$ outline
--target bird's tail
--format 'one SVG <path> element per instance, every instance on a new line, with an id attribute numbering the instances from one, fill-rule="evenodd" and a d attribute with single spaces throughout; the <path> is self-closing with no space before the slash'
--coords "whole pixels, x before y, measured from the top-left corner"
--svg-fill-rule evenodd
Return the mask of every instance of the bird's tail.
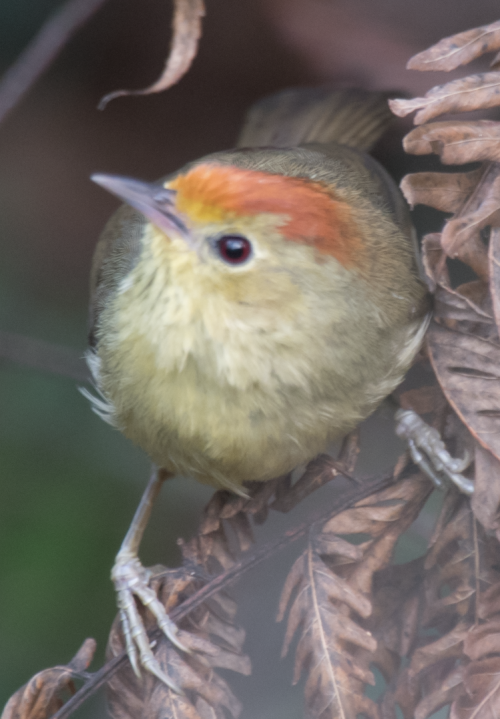
<path id="1" fill-rule="evenodd" d="M 291 147 L 307 143 L 320 143 L 324 144 L 335 142 L 368 152 L 387 128 L 393 118 L 387 103 L 387 94 L 354 89 L 333 90 L 326 88 L 292 88 L 264 98 L 252 106 L 247 114 L 237 145 L 239 147 Z"/>

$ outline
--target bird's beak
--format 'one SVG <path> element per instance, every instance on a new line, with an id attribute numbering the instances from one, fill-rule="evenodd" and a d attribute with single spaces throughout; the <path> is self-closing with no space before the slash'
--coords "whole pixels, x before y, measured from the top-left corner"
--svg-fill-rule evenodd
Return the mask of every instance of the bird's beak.
<path id="1" fill-rule="evenodd" d="M 183 217 L 175 208 L 175 191 L 167 189 L 160 183 L 149 183 L 126 177 L 103 174 L 95 174 L 91 176 L 91 180 L 110 192 L 141 213 L 154 224 L 168 235 L 174 233 L 181 236 L 188 241 L 190 236 Z"/>

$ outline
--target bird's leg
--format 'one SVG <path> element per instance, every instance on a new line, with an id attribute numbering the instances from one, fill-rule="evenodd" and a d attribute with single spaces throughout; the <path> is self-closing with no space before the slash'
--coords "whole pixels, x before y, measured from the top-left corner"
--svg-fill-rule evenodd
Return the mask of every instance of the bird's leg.
<path id="1" fill-rule="evenodd" d="M 422 470 L 438 487 L 442 487 L 444 477 L 456 485 L 464 493 L 470 495 L 474 492 L 474 483 L 461 474 L 470 464 L 471 459 L 467 451 L 462 459 L 453 458 L 448 452 L 437 430 L 428 425 L 412 410 L 398 410 L 395 415 L 396 421 L 396 434 L 407 441 L 412 459 Z"/>
<path id="2" fill-rule="evenodd" d="M 117 594 L 117 600 L 127 652 L 135 675 L 140 676 L 140 664 L 175 691 L 180 692 L 179 688 L 163 671 L 154 657 L 146 631 L 135 602 L 134 596 L 154 615 L 160 628 L 168 639 L 183 651 L 188 651 L 176 637 L 177 626 L 170 620 L 156 594 L 149 586 L 151 572 L 143 567 L 138 557 L 138 549 L 151 514 L 153 504 L 159 493 L 162 483 L 169 476 L 163 469 L 154 470 L 115 560 L 111 575 Z"/>

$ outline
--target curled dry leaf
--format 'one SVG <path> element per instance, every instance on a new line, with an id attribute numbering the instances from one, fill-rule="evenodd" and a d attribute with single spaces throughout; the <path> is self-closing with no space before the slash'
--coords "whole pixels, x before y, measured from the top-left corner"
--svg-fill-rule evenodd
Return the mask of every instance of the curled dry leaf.
<path id="1" fill-rule="evenodd" d="M 442 287 L 449 288 L 450 284 L 448 269 L 446 265 L 446 259 L 441 247 L 441 233 L 431 233 L 426 235 L 422 239 L 422 262 L 426 277 L 426 279 L 431 291 L 435 291 L 437 285 L 441 285 Z"/>
<path id="2" fill-rule="evenodd" d="M 78 652 L 68 665 L 55 667 L 41 671 L 37 674 L 25 685 L 18 690 L 8 701 L 2 714 L 2 719 L 46 719 L 56 712 L 63 704 L 60 695 L 65 689 L 74 692 L 73 680 L 79 675 L 83 673 L 92 661 L 96 646 L 95 640 L 90 638 L 85 640 Z"/>
<path id="3" fill-rule="evenodd" d="M 467 319 L 473 322 L 478 322 L 478 316 L 482 318 L 485 324 L 493 326 L 493 308 L 488 283 L 481 280 L 475 280 L 462 284 L 456 288 L 456 294 L 465 299 L 471 311 Z M 492 327 L 493 333 L 495 331 Z"/>
<path id="4" fill-rule="evenodd" d="M 363 624 L 373 611 L 370 599 L 374 574 L 389 563 L 395 543 L 416 516 L 431 490 L 429 482 L 417 475 L 363 500 L 330 520 L 319 531 L 311 530 L 308 547 L 295 563 L 287 579 L 281 599 L 278 620 L 282 619 L 290 606 L 283 653 L 287 653 L 294 634 L 301 629 L 296 655 L 294 683 L 304 671 L 308 672 L 305 690 L 308 717 L 354 717 L 360 713 L 373 717 L 379 716 L 377 706 L 363 694 L 364 685 L 375 683 L 370 667 L 377 649 L 377 643 L 373 635 Z M 356 545 L 338 535 L 369 534 L 368 540 Z"/>
<path id="5" fill-rule="evenodd" d="M 444 262 L 445 256 L 441 246 L 441 234 L 433 234 L 424 236 L 422 245 L 423 253 L 423 263 L 428 279 L 434 290 L 434 317 L 454 330 L 457 321 L 462 323 L 461 328 L 465 331 L 472 333 L 482 327 L 479 334 L 485 338 L 494 337 L 496 333 L 493 323 L 493 312 L 488 283 L 478 280 L 463 284 L 455 290 L 450 288 L 450 282 L 446 266 Z"/>
<path id="6" fill-rule="evenodd" d="M 435 317 L 442 324 L 453 330 L 480 337 L 485 340 L 496 339 L 497 331 L 492 319 L 492 312 L 490 299 L 488 293 L 488 285 L 481 280 L 477 280 L 461 286 L 455 290 L 438 285 L 435 292 L 435 299 L 434 303 Z M 472 290 L 476 290 L 476 295 L 472 294 Z"/>
<path id="7" fill-rule="evenodd" d="M 403 145 L 406 152 L 418 155 L 435 153 L 439 155 L 441 160 L 445 164 L 465 164 L 471 162 L 491 160 L 496 161 L 500 160 L 500 123 L 486 120 L 478 120 L 476 121 L 448 121 L 436 122 L 413 129 L 403 140 Z"/>
<path id="8" fill-rule="evenodd" d="M 500 165 L 495 162 L 488 162 L 474 172 L 449 175 L 440 173 L 420 173 L 405 177 L 402 183 L 402 188 L 410 204 L 423 203 L 428 204 L 442 210 L 456 212 L 455 216 L 446 222 L 440 239 L 441 247 L 449 257 L 460 259 L 471 267 L 482 280 L 488 283 L 491 263 L 481 235 L 481 230 L 488 226 L 494 227 L 500 224 Z M 461 159 L 454 154 L 455 145 L 431 139 L 440 133 L 433 133 L 431 125 L 426 136 L 417 138 L 416 144 L 422 146 L 421 140 L 425 139 L 438 152 L 447 148 L 449 151 L 448 160 L 457 162 Z M 445 133 L 448 137 L 452 134 L 448 127 Z"/>
<path id="9" fill-rule="evenodd" d="M 472 335 L 452 330 L 433 322 L 428 333 L 428 345 L 431 362 L 444 393 L 450 403 L 476 440 L 496 457 L 500 458 L 500 344 Z"/>
<path id="10" fill-rule="evenodd" d="M 450 71 L 486 53 L 500 49 L 500 20 L 491 24 L 465 31 L 443 39 L 428 49 L 412 57 L 407 65 L 408 69 L 424 71 Z"/>
<path id="11" fill-rule="evenodd" d="M 496 226 L 500 224 L 500 165 L 496 163 L 485 163 L 482 176 L 461 210 L 450 220 L 446 223 L 441 236 L 441 246 L 448 256 L 460 259 L 471 267 L 482 280 L 489 282 L 489 265 L 488 254 L 480 234 L 481 230 L 487 226 Z"/>
<path id="12" fill-rule="evenodd" d="M 198 42 L 201 35 L 201 20 L 205 12 L 203 0 L 174 0 L 174 14 L 172 26 L 172 42 L 169 54 L 163 71 L 159 79 L 147 88 L 140 90 L 120 90 L 111 93 L 102 98 L 99 104 L 99 109 L 103 109 L 111 100 L 121 96 L 136 95 L 145 95 L 160 92 L 167 89 L 179 81 L 189 69 L 197 52 Z"/>
<path id="13" fill-rule="evenodd" d="M 500 105 L 500 72 L 489 72 L 458 79 L 440 86 L 436 86 L 426 93 L 425 97 L 409 99 L 410 100 L 400 99 L 389 100 L 389 104 L 394 114 L 403 117 L 417 110 L 413 123 L 420 125 L 442 114 L 463 112 L 494 107 Z"/>
<path id="14" fill-rule="evenodd" d="M 461 209 L 475 188 L 482 174 L 482 168 L 466 173 L 425 172 L 406 175 L 403 179 L 400 186 L 406 199 L 412 208 L 420 204 L 424 204 L 445 212 L 455 213 Z"/>

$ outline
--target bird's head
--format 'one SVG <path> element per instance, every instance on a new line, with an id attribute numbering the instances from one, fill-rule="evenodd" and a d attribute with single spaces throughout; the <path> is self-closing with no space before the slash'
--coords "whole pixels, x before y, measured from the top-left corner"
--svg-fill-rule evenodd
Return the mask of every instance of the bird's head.
<path id="1" fill-rule="evenodd" d="M 94 180 L 143 214 L 171 243 L 175 243 L 179 249 L 191 252 L 195 263 L 209 267 L 212 275 L 227 278 L 233 274 L 241 279 L 265 268 L 275 271 L 301 257 L 308 256 L 310 260 L 320 264 L 332 259 L 347 269 L 359 269 L 363 254 L 363 245 L 349 205 L 335 196 L 334 191 L 323 183 L 312 181 L 306 178 L 275 174 L 204 162 L 164 183 L 147 183 L 131 179 L 106 175 L 93 175 Z"/>
<path id="2" fill-rule="evenodd" d="M 353 278 L 360 276 L 366 251 L 350 205 L 325 184 L 309 179 L 203 161 L 158 184 L 101 174 L 92 178 L 146 217 L 138 260 L 119 285 L 115 298 L 101 315 L 98 337 L 129 364 L 137 352 L 142 367 L 150 348 L 154 348 L 154 364 L 168 369 L 184 367 L 188 356 L 196 357 L 204 372 L 219 376 L 240 387 L 284 377 L 289 384 L 303 384 L 311 366 L 311 356 L 318 356 L 317 367 L 332 361 L 325 351 L 325 336 L 330 344 L 336 332 L 337 339 L 366 312 L 359 293 L 353 285 Z"/>

